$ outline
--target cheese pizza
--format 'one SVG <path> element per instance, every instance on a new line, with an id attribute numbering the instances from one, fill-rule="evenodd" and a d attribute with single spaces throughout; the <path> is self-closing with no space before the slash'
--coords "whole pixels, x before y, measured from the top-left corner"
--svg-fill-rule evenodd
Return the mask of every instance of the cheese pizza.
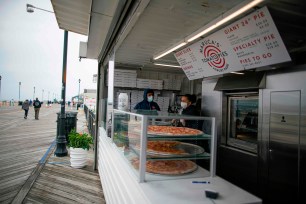
<path id="1" fill-rule="evenodd" d="M 179 146 L 181 143 L 182 142 L 174 141 L 148 141 L 147 146 L 147 152 L 153 154 L 159 154 L 168 155 L 177 154 L 175 155 L 187 154 L 184 150 L 179 148 Z M 136 146 L 137 149 L 140 149 L 140 147 L 138 143 Z"/>
<path id="2" fill-rule="evenodd" d="M 191 136 L 203 134 L 203 132 L 199 130 L 185 127 L 164 126 L 162 126 L 150 125 L 149 127 L 148 125 L 148 134 L 155 135 L 162 135 L 179 136 Z"/>
<path id="3" fill-rule="evenodd" d="M 166 160 L 164 161 L 147 161 L 146 166 L 146 171 L 150 173 L 166 175 L 179 175 L 192 172 L 196 170 L 197 169 L 197 165 L 193 162 L 188 160 Z M 139 160 L 134 160 L 133 159 L 132 164 L 134 167 L 134 168 L 139 169 Z"/>

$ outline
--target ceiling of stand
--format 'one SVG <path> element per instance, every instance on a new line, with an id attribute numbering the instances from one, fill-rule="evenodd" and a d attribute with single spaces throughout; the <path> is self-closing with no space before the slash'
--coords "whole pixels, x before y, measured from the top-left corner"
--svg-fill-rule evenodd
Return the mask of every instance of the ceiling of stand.
<path id="1" fill-rule="evenodd" d="M 120 14 L 122 8 L 126 1 L 127 0 L 51 0 L 52 5 L 54 10 L 59 27 L 61 29 L 77 33 L 88 36 L 87 49 L 87 58 L 93 59 L 97 59 L 102 49 L 107 43 L 107 38 L 110 30 L 112 32 L 112 27 L 115 23 L 119 16 L 115 14 Z"/>
<path id="2" fill-rule="evenodd" d="M 236 5 L 244 1 L 241 0 L 177 0 L 151 0 L 149 4 L 131 31 L 116 52 L 116 64 L 127 64 L 142 67 L 157 67 L 152 64 L 153 55 L 162 51 L 172 46 L 193 32 Z M 306 3 L 304 0 L 273 0 L 263 2 L 260 6 L 267 6 L 288 50 L 293 58 L 306 50 L 306 11 L 305 13 Z M 159 60 L 169 64 L 178 64 L 172 53 L 170 53 Z M 160 69 L 164 67 L 158 67 Z"/>
<path id="3" fill-rule="evenodd" d="M 115 59 L 117 66 L 133 68 L 154 68 L 160 70 L 178 70 L 178 68 L 167 68 L 153 65 L 152 59 L 154 55 L 172 46 L 192 33 L 205 25 L 218 16 L 244 1 L 245 0 L 139 0 L 138 3 L 149 2 L 142 13 L 135 13 L 131 15 L 139 15 L 138 19 L 116 49 L 115 55 Z M 111 25 L 115 25 L 118 19 L 113 17 L 121 13 L 125 0 L 116 0 L 112 1 L 104 0 L 51 0 L 57 19 L 60 28 L 89 36 L 87 46 L 87 58 L 97 59 L 101 52 L 103 46 L 108 43 L 107 38 L 112 32 Z M 258 7 L 267 6 L 283 40 L 293 60 L 305 62 L 306 40 L 306 4 L 305 0 L 266 0 Z M 159 60 L 159 61 L 170 64 L 177 64 L 172 52 L 170 53 Z"/>
<path id="4" fill-rule="evenodd" d="M 153 55 L 162 51 L 172 46 L 181 40 L 220 15 L 243 1 L 243 0 L 192 0 L 151 0 L 144 12 L 142 13 L 137 22 L 120 47 L 116 52 L 116 62 L 118 63 L 133 64 L 148 67 L 154 66 L 152 62 Z M 172 53 L 164 57 L 160 61 L 170 64 L 178 64 Z"/>
<path id="5" fill-rule="evenodd" d="M 51 1 L 56 17 L 60 29 L 61 29 L 73 32 L 84 35 L 88 35 L 89 29 L 88 31 L 90 20 L 91 0 L 51 0 Z"/>

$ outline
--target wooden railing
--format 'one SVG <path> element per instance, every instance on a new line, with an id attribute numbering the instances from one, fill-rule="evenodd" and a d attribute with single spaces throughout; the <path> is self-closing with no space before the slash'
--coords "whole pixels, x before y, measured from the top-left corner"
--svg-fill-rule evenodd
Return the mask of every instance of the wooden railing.
<path id="1" fill-rule="evenodd" d="M 95 112 L 87 107 L 88 106 L 84 105 L 84 110 L 87 122 L 87 125 L 89 133 L 92 135 L 94 141 L 95 141 L 96 133 L 95 124 L 96 126 L 95 116 Z"/>

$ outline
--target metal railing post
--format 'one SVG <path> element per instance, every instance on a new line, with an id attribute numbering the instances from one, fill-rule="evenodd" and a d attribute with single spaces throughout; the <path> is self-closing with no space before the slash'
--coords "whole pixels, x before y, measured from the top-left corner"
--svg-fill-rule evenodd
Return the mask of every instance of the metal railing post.
<path id="1" fill-rule="evenodd" d="M 211 151 L 210 156 L 211 154 L 210 163 L 210 173 L 211 177 L 215 177 L 216 175 L 216 161 L 217 145 L 217 138 L 215 122 L 215 118 L 213 117 L 211 121 Z"/>
<path id="2" fill-rule="evenodd" d="M 141 135 L 142 137 L 140 141 L 141 142 L 140 147 L 139 170 L 139 182 L 141 183 L 145 182 L 146 165 L 146 161 L 147 153 L 146 155 L 147 139 L 147 126 L 148 120 L 147 116 L 145 116 L 142 118 L 143 122 L 141 128 Z"/>

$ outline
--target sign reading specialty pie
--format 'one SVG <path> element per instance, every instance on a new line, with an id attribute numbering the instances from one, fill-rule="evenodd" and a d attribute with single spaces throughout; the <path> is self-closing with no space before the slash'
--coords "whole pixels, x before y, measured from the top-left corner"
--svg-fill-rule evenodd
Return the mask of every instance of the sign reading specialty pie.
<path id="1" fill-rule="evenodd" d="M 268 10 L 267 7 L 264 7 L 222 29 L 211 35 L 188 47 L 175 53 L 175 56 L 188 78 L 190 80 L 227 73 L 234 71 L 239 71 L 245 69 L 250 69 L 288 61 L 292 60 L 291 59 L 280 36 Z"/>

